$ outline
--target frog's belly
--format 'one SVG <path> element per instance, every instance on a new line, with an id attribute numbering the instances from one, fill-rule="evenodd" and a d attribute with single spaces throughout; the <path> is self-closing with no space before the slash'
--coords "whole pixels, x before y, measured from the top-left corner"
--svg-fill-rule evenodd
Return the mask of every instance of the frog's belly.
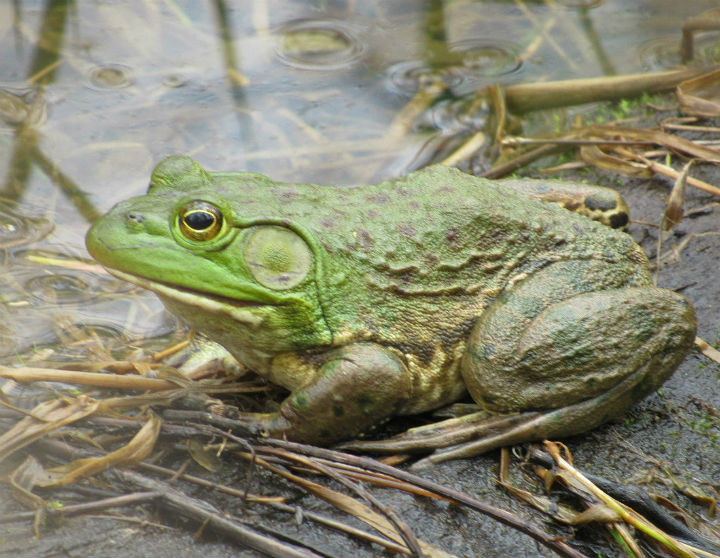
<path id="1" fill-rule="evenodd" d="M 464 346 L 456 346 L 450 354 L 437 345 L 432 357 L 428 362 L 424 362 L 413 354 L 405 354 L 404 359 L 412 380 L 413 389 L 411 398 L 399 409 L 398 414 L 416 414 L 434 409 L 456 401 L 466 394 L 466 389 L 460 371 L 461 358 L 464 351 Z"/>

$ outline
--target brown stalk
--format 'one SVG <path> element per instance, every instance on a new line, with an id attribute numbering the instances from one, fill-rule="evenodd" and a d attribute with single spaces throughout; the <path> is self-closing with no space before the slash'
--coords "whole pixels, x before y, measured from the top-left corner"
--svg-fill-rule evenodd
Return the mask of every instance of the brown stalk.
<path id="1" fill-rule="evenodd" d="M 708 71 L 708 69 L 689 68 L 656 73 L 629 74 L 629 75 L 568 80 L 540 83 L 517 84 L 504 88 L 509 110 L 516 112 L 522 112 L 601 101 L 617 100 L 635 96 L 645 93 L 653 93 L 672 89 L 682 82 Z"/>

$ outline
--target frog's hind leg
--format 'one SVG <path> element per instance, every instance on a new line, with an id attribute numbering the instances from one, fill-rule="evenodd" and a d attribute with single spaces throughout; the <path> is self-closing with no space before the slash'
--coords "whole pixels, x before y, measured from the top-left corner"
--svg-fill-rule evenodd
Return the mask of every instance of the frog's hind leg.
<path id="1" fill-rule="evenodd" d="M 609 269 L 592 262 L 567 262 L 551 266 L 522 282 L 497 300 L 483 315 L 471 333 L 462 367 L 464 381 L 475 401 L 497 415 L 491 418 L 477 414 L 418 429 L 386 442 L 383 446 L 370 442 L 351 445 L 355 449 L 374 451 L 427 451 L 445 446 L 424 463 L 474 455 L 499 447 L 527 441 L 578 434 L 610 420 L 656 389 L 670 376 L 692 345 L 696 328 L 694 312 L 685 298 L 671 291 L 643 285 L 644 281 L 622 276 L 622 271 Z"/>
<path id="2" fill-rule="evenodd" d="M 473 330 L 462 367 L 464 381 L 475 401 L 488 409 L 504 413 L 539 412 L 496 435 L 472 443 L 466 450 L 470 454 L 517 442 L 569 436 L 587 431 L 619 415 L 660 386 L 673 372 L 692 346 L 696 329 L 695 311 L 684 297 L 668 290 L 645 285 L 630 276 L 629 284 L 603 289 L 603 282 L 622 278 L 623 269 L 603 268 L 592 262 L 566 262 L 555 269 L 549 268 L 520 284 L 486 313 Z M 592 284 L 599 286 L 599 290 L 577 291 Z"/>
<path id="3" fill-rule="evenodd" d="M 420 469 L 429 465 L 454 459 L 472 457 L 498 448 L 525 442 L 569 436 L 587 431 L 608 421 L 656 389 L 648 379 L 659 363 L 651 359 L 619 384 L 599 396 L 571 405 L 543 412 L 529 412 L 502 416 L 508 427 L 470 441 L 438 449 L 432 454 L 416 463 L 413 467 Z"/>
<path id="4" fill-rule="evenodd" d="M 543 412 L 535 411 L 491 415 L 483 411 L 415 428 L 388 440 L 346 442 L 340 445 L 340 449 L 379 453 L 434 453 L 414 463 L 413 468 L 420 469 L 433 464 L 455 459 L 472 457 L 495 449 L 525 442 L 573 435 L 589 430 L 616 416 L 618 407 L 625 409 L 647 394 L 645 383 L 649 371 L 656 363 L 649 361 L 622 382 L 599 396 L 571 405 Z"/>
<path id="5" fill-rule="evenodd" d="M 651 359 L 619 384 L 598 396 L 577 403 L 551 410 L 493 414 L 482 411 L 412 429 L 388 440 L 346 442 L 338 447 L 345 450 L 382 453 L 433 453 L 415 464 L 413 468 L 422 468 L 428 465 L 454 459 L 471 457 L 502 447 L 530 441 L 569 436 L 587 431 L 609 420 L 631 406 L 657 387 L 648 384 L 649 372 L 658 366 L 656 359 Z"/>
<path id="6" fill-rule="evenodd" d="M 463 379 L 474 400 L 487 409 L 500 412 L 539 411 L 566 407 L 612 393 L 612 398 L 603 397 L 583 416 L 577 415 L 572 422 L 565 421 L 552 433 L 568 435 L 585 431 L 619 414 L 656 389 L 670 376 L 692 346 L 696 328 L 694 311 L 685 298 L 671 291 L 650 286 L 628 287 L 579 293 L 555 301 L 553 291 L 541 292 L 546 282 L 539 280 L 523 285 L 486 313 L 473 330 L 462 366 Z"/>

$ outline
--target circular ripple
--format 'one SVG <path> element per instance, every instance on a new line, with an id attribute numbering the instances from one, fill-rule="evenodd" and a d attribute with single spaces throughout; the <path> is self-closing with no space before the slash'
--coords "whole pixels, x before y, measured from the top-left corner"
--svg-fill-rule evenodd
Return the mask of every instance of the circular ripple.
<path id="1" fill-rule="evenodd" d="M 558 4 L 571 8 L 579 8 L 590 9 L 595 8 L 603 4 L 603 0 L 558 0 Z"/>
<path id="2" fill-rule="evenodd" d="M 390 67 L 387 72 L 387 80 L 388 88 L 394 92 L 412 96 L 418 91 L 440 82 L 450 89 L 459 85 L 464 81 L 462 73 L 454 66 L 439 68 L 432 67 L 424 61 L 419 60 L 398 63 Z"/>
<path id="3" fill-rule="evenodd" d="M 125 65 L 119 64 L 105 64 L 107 65 L 98 66 L 90 70 L 88 77 L 89 82 L 91 87 L 102 90 L 113 89 L 121 89 L 127 87 L 133 83 L 133 76 L 131 68 Z"/>
<path id="4" fill-rule="evenodd" d="M 681 63 L 680 56 L 680 41 L 678 37 L 673 37 L 669 36 L 648 41 L 641 44 L 637 47 L 638 55 L 643 67 L 648 70 L 658 70 L 670 68 Z"/>
<path id="5" fill-rule="evenodd" d="M 277 32 L 278 38 L 277 55 L 283 62 L 295 68 L 315 70 L 331 70 L 347 68 L 360 59 L 365 50 L 364 46 L 357 38 L 353 29 L 343 22 L 332 20 L 300 20 L 285 25 Z"/>
<path id="6" fill-rule="evenodd" d="M 29 236 L 29 223 L 17 215 L 5 210 L 0 209 L 0 246 L 4 247 L 13 245 L 21 242 Z"/>
<path id="7" fill-rule="evenodd" d="M 169 88 L 176 88 L 185 86 L 189 80 L 188 78 L 180 74 L 170 74 L 163 79 L 163 85 Z"/>
<path id="8" fill-rule="evenodd" d="M 88 283 L 79 278 L 71 275 L 57 274 L 37 276 L 30 279 L 25 283 L 25 288 L 32 297 L 45 303 L 56 304 L 69 304 L 82 302 L 86 302 L 90 296 Z"/>
<path id="9" fill-rule="evenodd" d="M 121 345 L 130 341 L 126 333 L 121 326 L 114 324 L 88 323 L 76 323 L 72 325 L 79 337 L 85 336 L 90 337 L 96 337 L 103 340 L 111 340 L 118 341 Z"/>
<path id="10" fill-rule="evenodd" d="M 18 214 L 0 205 L 0 249 L 5 249 L 19 245 L 29 243 L 38 240 L 43 237 L 52 229 L 52 225 L 49 221 L 38 218 L 29 218 Z"/>
<path id="11" fill-rule="evenodd" d="M 80 321 L 63 323 L 51 317 L 42 328 L 35 319 L 35 329 L 31 336 L 25 336 L 22 340 L 22 347 L 18 351 L 20 358 L 27 359 L 45 353 L 50 361 L 54 363 L 66 362 L 75 363 L 81 360 L 97 360 L 96 349 L 99 343 L 103 350 L 111 353 L 118 352 L 127 354 L 134 350 L 134 346 L 129 346 L 130 339 L 121 325 L 113 323 L 99 323 L 95 321 Z"/>
<path id="12" fill-rule="evenodd" d="M 32 107 L 33 103 L 39 103 L 37 96 L 37 90 L 29 87 L 12 87 L 4 85 L 0 89 L 0 123 L 4 123 L 13 126 L 25 123 L 27 124 L 34 123 L 29 120 L 29 116 L 36 111 Z M 44 117 L 44 110 L 38 111 Z"/>
<path id="13" fill-rule="evenodd" d="M 440 83 L 458 93 L 464 93 L 474 88 L 475 82 L 484 78 L 495 77 L 517 71 L 521 65 L 514 53 L 514 48 L 494 41 L 492 45 L 485 41 L 469 40 L 452 44 L 449 48 L 451 62 L 441 66 L 433 66 L 423 60 L 402 62 L 389 67 L 387 74 L 387 86 L 391 91 L 407 95 L 414 95 L 418 90 L 425 89 L 434 84 Z"/>
<path id="14" fill-rule="evenodd" d="M 461 70 L 466 77 L 472 79 L 484 77 L 493 77 L 507 74 L 517 71 L 521 65 L 514 51 L 514 47 L 494 41 L 490 44 L 486 41 L 470 40 L 455 43 L 450 46 L 450 51 L 459 53 L 461 57 Z"/>

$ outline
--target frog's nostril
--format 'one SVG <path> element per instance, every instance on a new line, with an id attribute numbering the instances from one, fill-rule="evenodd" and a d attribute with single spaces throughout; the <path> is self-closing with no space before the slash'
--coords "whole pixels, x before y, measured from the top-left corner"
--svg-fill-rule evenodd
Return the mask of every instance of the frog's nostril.
<path id="1" fill-rule="evenodd" d="M 127 221 L 131 223 L 139 224 L 143 222 L 144 220 L 144 216 L 140 214 L 133 212 L 129 212 L 126 216 Z"/>

